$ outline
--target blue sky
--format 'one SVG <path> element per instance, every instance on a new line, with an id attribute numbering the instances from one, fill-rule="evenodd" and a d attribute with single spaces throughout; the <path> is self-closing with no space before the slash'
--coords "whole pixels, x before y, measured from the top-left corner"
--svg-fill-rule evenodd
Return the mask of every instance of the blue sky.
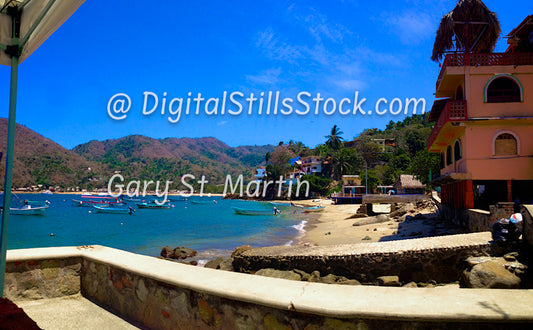
<path id="1" fill-rule="evenodd" d="M 442 16 L 454 8 L 456 1 L 411 0 L 404 1 L 176 1 L 87 0 L 76 13 L 19 67 L 17 121 L 69 149 L 91 140 L 102 140 L 140 134 L 156 138 L 214 136 L 231 146 L 274 144 L 292 139 L 313 147 L 323 142 L 334 124 L 339 125 L 345 139 L 350 140 L 366 128 L 377 127 L 383 129 L 390 120 L 402 120 L 406 115 L 376 114 L 374 107 L 379 98 L 384 98 L 388 104 L 381 103 L 383 110 L 397 97 L 404 106 L 406 98 L 425 98 L 427 112 L 431 108 L 439 65 L 430 60 L 436 30 Z M 485 0 L 485 4 L 499 16 L 503 37 L 533 11 L 531 1 L 505 1 Z M 125 119 L 115 120 L 108 113 L 109 100 L 117 93 L 128 94 L 132 103 Z M 9 67 L 1 66 L 0 71 L 0 117 L 8 117 Z M 351 109 L 356 91 L 366 114 L 339 114 L 339 104 L 345 97 L 344 110 Z M 169 103 L 175 98 L 182 99 L 183 110 L 177 123 L 169 122 Z M 146 91 L 158 97 L 158 108 L 152 114 L 142 114 Z M 275 93 L 279 91 L 279 113 L 266 115 L 267 94 L 273 91 L 272 110 Z M 235 101 L 243 105 L 243 111 L 236 116 L 237 106 L 227 101 L 224 115 L 221 104 L 224 92 L 235 93 Z M 280 113 L 282 99 L 293 99 L 293 112 L 287 115 Z M 299 93 L 310 108 L 309 114 L 296 114 L 305 110 L 296 100 Z M 191 93 L 191 114 L 184 114 L 188 93 Z M 218 98 L 218 106 L 212 101 L 208 107 L 211 115 L 205 114 L 205 104 L 209 98 Z M 194 113 L 198 92 L 202 97 L 199 116 Z M 501 38 L 495 51 L 505 51 L 506 39 Z M 255 97 L 251 115 L 247 113 L 251 92 Z M 263 113 L 258 115 L 259 97 L 263 91 Z M 155 98 L 148 95 L 146 110 L 152 109 Z M 325 110 L 331 112 L 334 103 L 337 108 L 334 114 L 324 114 L 323 105 L 329 97 Z M 317 93 L 321 95 L 318 114 L 314 113 Z M 165 115 L 161 114 L 161 105 L 166 97 Z M 172 110 L 175 114 L 180 101 L 175 100 Z"/>

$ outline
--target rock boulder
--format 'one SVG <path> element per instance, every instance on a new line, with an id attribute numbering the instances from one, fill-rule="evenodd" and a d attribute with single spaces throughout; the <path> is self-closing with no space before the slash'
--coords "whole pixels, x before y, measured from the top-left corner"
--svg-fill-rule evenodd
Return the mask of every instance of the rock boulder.
<path id="1" fill-rule="evenodd" d="M 173 250 L 174 254 L 173 258 L 178 259 L 185 259 L 189 257 L 194 257 L 197 253 L 197 251 L 186 247 L 177 247 Z"/>
<path id="2" fill-rule="evenodd" d="M 401 286 L 401 284 L 398 276 L 381 276 L 377 278 L 378 284 L 381 286 Z"/>
<path id="3" fill-rule="evenodd" d="M 521 280 L 520 276 L 524 274 L 527 268 L 528 267 L 516 261 L 512 261 L 510 262 L 503 258 L 474 258 L 468 258 L 467 263 L 473 267 L 466 270 L 463 274 L 463 285 L 472 288 L 502 288 L 509 289 L 520 288 Z"/>
<path id="4" fill-rule="evenodd" d="M 170 246 L 166 246 L 162 249 L 161 254 L 161 256 L 164 258 L 173 258 L 174 252 L 174 251 Z"/>
<path id="5" fill-rule="evenodd" d="M 278 270 L 270 268 L 265 268 L 267 269 L 262 269 L 257 271 L 255 274 L 258 275 L 269 277 L 285 279 L 292 280 L 300 281 L 301 280 L 301 276 L 291 271 L 286 271 Z"/>
<path id="6" fill-rule="evenodd" d="M 252 249 L 253 248 L 249 245 L 244 245 L 236 248 L 235 249 L 232 253 L 231 256 L 233 259 L 236 255 L 237 256 L 248 250 Z"/>

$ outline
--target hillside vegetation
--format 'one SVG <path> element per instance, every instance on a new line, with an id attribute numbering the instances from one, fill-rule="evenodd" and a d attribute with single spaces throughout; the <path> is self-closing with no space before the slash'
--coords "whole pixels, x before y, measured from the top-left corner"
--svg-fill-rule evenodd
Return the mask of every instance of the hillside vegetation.
<path id="1" fill-rule="evenodd" d="M 128 136 L 118 139 L 99 141 L 91 141 L 69 150 L 35 132 L 28 128 L 17 124 L 16 129 L 13 174 L 13 188 L 58 188 L 64 190 L 107 188 L 108 179 L 115 173 L 120 173 L 126 181 L 134 180 L 173 181 L 171 189 L 179 189 L 181 176 L 185 174 L 192 174 L 198 180 L 203 174 L 211 185 L 223 184 L 226 175 L 244 175 L 246 180 L 254 176 L 256 167 L 264 163 L 264 155 L 273 150 L 274 146 L 250 146 L 230 147 L 215 138 L 177 138 L 155 139 L 139 135 Z M 0 151 L 5 155 L 7 128 L 7 119 L 0 117 Z M 1 159 L 0 166 L 1 175 L 0 183 L 3 187 L 5 158 Z"/>
<path id="2" fill-rule="evenodd" d="M 120 173 L 126 181 L 135 180 L 172 181 L 171 189 L 185 189 L 181 182 L 182 175 L 191 174 L 198 180 L 203 174 L 209 182 L 207 192 L 218 190 L 228 174 L 234 177 L 242 174 L 245 181 L 252 180 L 256 167 L 267 165 L 267 174 L 274 180 L 294 169 L 288 161 L 298 156 L 319 155 L 323 161 L 321 175 L 304 177 L 311 183 L 313 191 L 324 194 L 331 190 L 343 174 L 359 174 L 364 183 L 368 172 L 368 184 L 370 188 L 380 184 L 392 185 L 401 173 L 415 174 L 423 183 L 428 183 L 430 172 L 434 177 L 439 171 L 439 156 L 426 151 L 426 140 L 432 130 L 424 115 L 415 115 L 398 122 L 390 122 L 384 130 L 368 129 L 352 140 L 346 141 L 340 128 L 335 125 L 329 134 L 324 135 L 324 143 L 312 149 L 299 142 L 280 143 L 275 147 L 271 145 L 230 147 L 214 137 L 198 138 L 174 138 L 156 139 L 140 135 L 134 135 L 103 141 L 91 141 L 69 150 L 21 125 L 16 127 L 13 187 L 58 187 L 64 190 L 105 188 L 113 173 Z M 0 151 L 5 153 L 7 121 L 4 117 L 0 122 Z M 393 141 L 394 146 L 387 146 L 385 152 L 374 139 L 388 139 Z M 0 182 L 3 186 L 5 159 L 2 158 Z"/>
<path id="3" fill-rule="evenodd" d="M 308 175 L 301 178 L 310 182 L 312 191 L 322 195 L 326 194 L 333 189 L 340 190 L 340 184 L 335 184 L 341 179 L 342 175 L 352 174 L 359 175 L 363 183 L 367 181 L 369 190 L 379 185 L 392 185 L 398 178 L 400 174 L 412 174 L 425 184 L 430 183 L 430 174 L 433 178 L 439 174 L 439 155 L 427 152 L 426 142 L 432 128 L 431 124 L 427 122 L 427 115 L 414 115 L 398 122 L 391 121 L 383 131 L 375 128 L 365 130 L 352 140 L 345 140 L 340 127 L 334 126 L 329 134 L 324 136 L 324 142 L 312 150 L 298 142 L 280 143 L 270 155 L 270 161 L 267 171 L 271 179 L 277 178 L 282 173 L 295 170 L 298 165 L 289 166 L 287 162 L 295 157 L 313 155 L 320 156 L 322 160 L 322 173 L 318 175 Z M 377 139 L 387 139 L 390 145 L 383 147 L 379 145 Z"/>

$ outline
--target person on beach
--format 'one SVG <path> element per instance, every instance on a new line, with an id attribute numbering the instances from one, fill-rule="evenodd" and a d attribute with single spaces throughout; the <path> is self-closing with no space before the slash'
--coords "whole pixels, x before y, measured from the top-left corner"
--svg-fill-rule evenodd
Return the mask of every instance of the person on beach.
<path id="1" fill-rule="evenodd" d="M 521 232 L 518 227 L 519 223 L 521 223 L 523 219 L 521 213 L 516 213 L 511 215 L 510 219 L 503 218 L 495 222 L 492 227 L 492 237 L 494 241 L 499 245 L 504 245 L 517 243 L 521 234 Z"/>

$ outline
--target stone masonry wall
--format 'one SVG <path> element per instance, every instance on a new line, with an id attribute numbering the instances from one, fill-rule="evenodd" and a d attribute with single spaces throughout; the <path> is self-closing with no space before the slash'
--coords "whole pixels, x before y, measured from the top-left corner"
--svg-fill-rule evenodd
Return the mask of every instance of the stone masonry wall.
<path id="1" fill-rule="evenodd" d="M 489 211 L 480 210 L 476 209 L 465 210 L 468 218 L 467 224 L 468 222 L 468 228 L 470 232 L 474 232 L 491 231 L 493 222 Z"/>
<path id="2" fill-rule="evenodd" d="M 434 313 L 425 314 L 415 313 L 417 317 L 395 313 L 379 315 L 367 312 L 343 314 L 344 309 L 332 306 L 332 311 L 328 311 L 330 297 L 323 301 L 317 298 L 316 309 L 312 312 L 304 307 L 305 312 L 295 312 L 293 303 L 264 305 L 262 299 L 253 298 L 253 294 L 241 296 L 236 291 L 234 296 L 228 296 L 226 291 L 220 297 L 211 285 L 206 285 L 206 290 L 189 283 L 160 280 L 157 272 L 152 274 L 141 267 L 139 273 L 131 264 L 148 262 L 165 273 L 167 262 L 170 269 L 175 269 L 177 277 L 186 275 L 187 269 L 176 269 L 173 263 L 162 260 L 153 263 L 144 256 L 138 256 L 104 247 L 98 247 L 93 251 L 86 251 L 88 257 L 80 257 L 77 250 L 72 251 L 77 256 L 67 257 L 62 252 L 60 257 L 26 261 L 8 260 L 6 271 L 5 293 L 7 298 L 17 300 L 48 298 L 74 294 L 82 292 L 83 296 L 119 315 L 142 328 L 159 329 L 313 329 L 370 329 L 401 328 L 432 329 L 437 328 L 496 329 L 509 327 L 507 316 L 496 317 L 485 314 L 486 318 L 472 319 L 453 314 L 445 318 L 434 317 Z M 298 300 L 304 293 L 303 286 L 301 293 L 290 296 L 296 298 L 298 308 L 308 305 L 309 299 Z M 516 328 L 530 328 L 520 322 L 530 322 L 530 317 L 511 320 Z M 213 282 L 227 288 L 228 283 L 223 281 L 218 282 L 216 277 L 227 272 L 213 272 Z M 353 299 L 365 299 L 364 295 L 354 295 Z M 304 292 L 310 297 L 314 297 L 313 290 Z M 310 283 L 305 285 L 325 286 L 325 284 Z M 117 262 L 121 256 L 125 256 L 123 263 Z M 375 256 L 377 263 L 386 261 Z M 273 292 L 274 297 L 280 296 L 280 292 Z M 185 266 L 194 272 L 194 266 Z M 480 253 L 484 252 L 485 247 L 480 247 Z M 421 257 L 414 254 L 409 258 Z M 203 283 L 209 278 L 203 277 Z M 240 291 L 246 287 L 240 286 Z M 403 288 L 397 290 L 412 290 Z"/>
<path id="3" fill-rule="evenodd" d="M 416 328 L 425 329 L 456 327 L 466 329 L 505 328 L 505 324 L 489 324 L 485 322 L 474 323 L 470 320 L 458 320 L 452 323 L 435 320 L 409 320 L 385 317 L 380 319 L 328 317 L 323 315 L 302 313 L 291 310 L 290 305 L 285 309 L 279 309 L 247 302 L 224 298 L 172 285 L 131 273 L 109 265 L 87 260 L 83 260 L 82 295 L 112 310 L 126 319 L 144 328 L 157 329 L 284 329 L 352 329 Z"/>
<path id="4" fill-rule="evenodd" d="M 69 258 L 65 259 L 58 259 L 36 260 L 10 262 L 6 264 L 6 271 L 4 289 L 4 297 L 13 300 L 33 300 L 37 299 L 58 297 L 75 294 L 80 292 L 80 284 L 81 258 Z"/>
<path id="5" fill-rule="evenodd" d="M 282 270 L 302 270 L 309 273 L 318 270 L 322 275 L 331 274 L 342 276 L 362 282 L 372 282 L 381 276 L 394 275 L 399 276 L 401 282 L 428 282 L 432 280 L 441 283 L 449 283 L 459 280 L 464 267 L 463 262 L 470 256 L 479 256 L 501 254 L 497 246 L 488 243 L 484 245 L 400 251 L 392 253 L 364 253 L 355 255 L 322 256 L 318 255 L 298 256 L 250 256 L 245 253 L 235 257 L 233 264 L 235 269 L 242 272 L 253 272 L 265 268 L 272 268 Z"/>

